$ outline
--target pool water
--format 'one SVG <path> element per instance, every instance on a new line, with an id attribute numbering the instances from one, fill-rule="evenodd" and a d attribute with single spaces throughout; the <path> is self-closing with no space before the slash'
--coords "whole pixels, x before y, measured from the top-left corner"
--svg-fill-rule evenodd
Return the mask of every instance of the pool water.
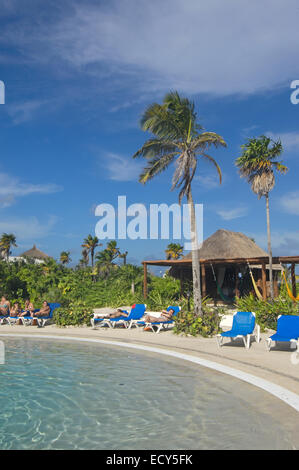
<path id="1" fill-rule="evenodd" d="M 272 416 L 271 412 L 280 402 L 269 394 L 231 377 L 180 361 L 160 359 L 159 356 L 102 345 L 38 339 L 4 338 L 6 353 L 6 363 L 0 366 L 0 449 L 170 449 L 294 449 L 291 435 Z"/>

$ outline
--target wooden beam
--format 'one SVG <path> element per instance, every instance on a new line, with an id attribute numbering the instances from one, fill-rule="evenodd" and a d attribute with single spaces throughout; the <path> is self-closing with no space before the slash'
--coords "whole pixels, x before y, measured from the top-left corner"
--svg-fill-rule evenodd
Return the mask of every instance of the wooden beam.
<path id="1" fill-rule="evenodd" d="M 205 265 L 203 264 L 201 264 L 201 273 L 202 289 L 202 295 L 204 298 L 207 294 L 206 289 L 206 274 Z"/>
<path id="2" fill-rule="evenodd" d="M 266 264 L 264 261 L 262 264 L 262 283 L 263 299 L 266 300 L 267 298 L 267 290 L 266 273 Z"/>
<path id="3" fill-rule="evenodd" d="M 291 266 L 291 273 L 292 289 L 292 293 L 295 298 L 297 294 L 296 291 L 296 284 L 295 267 L 295 263 L 292 263 Z"/>
<path id="4" fill-rule="evenodd" d="M 147 289 L 147 263 L 143 262 L 144 268 L 144 286 L 143 291 L 144 297 L 146 300 L 148 292 Z"/>

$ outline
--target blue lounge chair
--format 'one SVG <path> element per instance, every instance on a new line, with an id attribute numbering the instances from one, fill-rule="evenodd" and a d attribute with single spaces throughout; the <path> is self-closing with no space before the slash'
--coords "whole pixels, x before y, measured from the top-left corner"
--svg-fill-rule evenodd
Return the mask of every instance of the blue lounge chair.
<path id="1" fill-rule="evenodd" d="M 259 325 L 256 325 L 254 312 L 236 312 L 233 317 L 232 329 L 217 335 L 216 337 L 217 341 L 219 347 L 223 345 L 223 339 L 227 337 L 231 339 L 231 341 L 237 338 L 242 338 L 246 349 L 249 349 L 251 336 L 254 332 L 255 328 L 257 330 L 256 341 L 259 342 L 260 340 L 260 329 Z"/>
<path id="2" fill-rule="evenodd" d="M 49 307 L 50 307 L 50 311 L 48 316 L 43 316 L 35 317 L 29 316 L 17 317 L 22 320 L 23 325 L 28 326 L 33 324 L 33 320 L 37 320 L 37 323 L 38 327 L 44 327 L 48 321 L 52 319 L 54 310 L 60 307 L 60 303 L 48 303 Z M 39 310 L 39 309 L 35 309 L 34 312 L 40 311 Z"/>
<path id="3" fill-rule="evenodd" d="M 105 320 L 107 320 L 108 319 L 103 316 L 104 317 L 95 317 L 95 316 L 90 320 L 91 322 L 91 324 L 94 329 L 96 328 L 96 324 L 99 323 L 101 325 L 107 324 L 105 323 L 107 322 L 101 323 Z M 128 311 L 119 309 L 121 312 L 128 313 L 126 312 Z M 131 310 L 133 307 L 132 305 Z"/>
<path id="4" fill-rule="evenodd" d="M 159 333 L 161 330 L 170 327 L 168 326 L 174 323 L 173 317 L 174 317 L 180 312 L 181 308 L 182 307 L 176 306 L 168 306 L 166 310 L 168 311 L 171 309 L 175 310 L 171 320 L 165 321 L 150 322 L 140 321 L 131 321 L 129 328 L 131 328 L 134 324 L 136 327 L 140 326 L 149 327 L 151 328 L 153 332 Z"/>
<path id="5" fill-rule="evenodd" d="M 116 318 L 112 318 L 110 319 L 105 318 L 102 320 L 102 324 L 105 325 L 110 326 L 108 327 L 113 328 L 117 325 L 124 325 L 127 329 L 130 324 L 131 320 L 137 320 L 142 318 L 145 312 L 146 308 L 146 304 L 134 304 L 131 308 L 131 310 L 128 316 L 121 316 Z M 129 312 L 125 311 L 123 312 L 127 313 Z"/>
<path id="6" fill-rule="evenodd" d="M 272 341 L 275 342 L 290 342 L 291 346 L 295 344 L 298 350 L 299 348 L 299 316 L 291 315 L 279 315 L 277 322 L 277 329 L 276 333 L 266 339 L 268 352 L 271 350 L 271 345 Z"/>
<path id="7" fill-rule="evenodd" d="M 4 324 L 7 320 L 8 322 L 9 316 L 9 312 L 7 315 L 3 316 L 0 317 L 0 324 Z"/>

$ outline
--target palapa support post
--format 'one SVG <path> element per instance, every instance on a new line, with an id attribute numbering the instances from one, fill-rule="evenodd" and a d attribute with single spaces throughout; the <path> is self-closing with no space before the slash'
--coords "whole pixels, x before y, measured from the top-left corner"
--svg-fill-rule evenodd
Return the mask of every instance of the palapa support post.
<path id="1" fill-rule="evenodd" d="M 201 263 L 201 273 L 202 289 L 202 297 L 206 297 L 206 273 L 205 264 L 203 263 Z"/>
<path id="2" fill-rule="evenodd" d="M 143 291 L 144 297 L 146 300 L 147 296 L 147 263 L 145 262 L 143 262 L 144 270 L 144 286 Z"/>
<path id="3" fill-rule="evenodd" d="M 263 300 L 266 300 L 267 298 L 267 290 L 266 273 L 266 263 L 264 262 L 262 262 L 262 286 L 263 296 Z"/>
<path id="4" fill-rule="evenodd" d="M 291 273 L 292 289 L 292 293 L 295 298 L 297 294 L 296 289 L 296 284 L 295 267 L 295 263 L 292 263 L 291 266 Z"/>
<path id="5" fill-rule="evenodd" d="M 236 278 L 235 283 L 235 297 L 238 298 L 240 297 L 239 284 L 239 267 L 240 266 L 236 265 L 235 270 L 235 274 Z"/>

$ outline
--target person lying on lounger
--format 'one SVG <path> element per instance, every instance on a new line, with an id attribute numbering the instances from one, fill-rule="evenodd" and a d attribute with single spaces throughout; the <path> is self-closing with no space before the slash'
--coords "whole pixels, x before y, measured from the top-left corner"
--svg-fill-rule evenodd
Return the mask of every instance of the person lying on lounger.
<path id="1" fill-rule="evenodd" d="M 160 317 L 156 317 L 148 315 L 147 314 L 144 320 L 146 323 L 161 322 L 166 322 L 172 319 L 173 314 L 175 313 L 174 309 L 169 309 L 168 311 L 164 310 L 162 310 Z"/>
<path id="2" fill-rule="evenodd" d="M 12 317 L 16 317 L 20 316 L 22 311 L 21 306 L 19 302 L 15 302 L 11 309 L 10 310 L 10 316 Z"/>
<path id="3" fill-rule="evenodd" d="M 124 311 L 119 308 L 116 311 L 110 314 L 106 315 L 99 315 L 94 318 L 106 318 L 108 319 L 122 317 L 122 316 L 126 317 L 130 316 L 128 315 L 130 314 Z"/>
<path id="4" fill-rule="evenodd" d="M 32 316 L 35 317 L 40 317 L 40 316 L 44 317 L 49 315 L 50 313 L 50 306 L 49 306 L 47 301 L 44 301 L 41 309 L 37 311 L 32 313 Z"/>
<path id="5" fill-rule="evenodd" d="M 7 299 L 5 295 L 3 295 L 1 299 L 0 308 L 0 317 L 2 316 L 6 316 L 8 314 L 10 307 L 10 303 Z"/>

